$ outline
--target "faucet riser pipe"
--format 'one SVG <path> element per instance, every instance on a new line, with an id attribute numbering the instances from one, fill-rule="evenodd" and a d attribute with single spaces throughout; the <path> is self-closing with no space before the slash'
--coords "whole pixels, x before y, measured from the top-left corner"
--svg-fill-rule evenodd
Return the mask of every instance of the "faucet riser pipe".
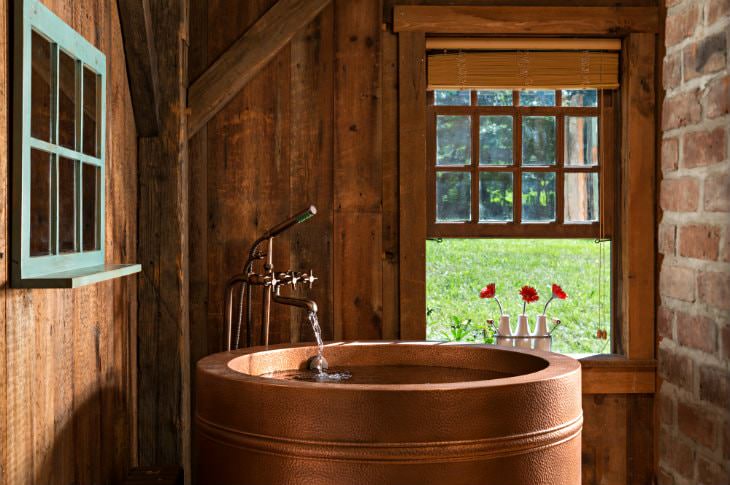
<path id="1" fill-rule="evenodd" d="M 267 347 L 269 343 L 270 318 L 271 304 L 272 286 L 264 286 L 264 293 L 262 309 L 262 320 L 263 324 L 262 335 L 262 344 Z M 269 237 L 268 241 L 266 266 L 265 266 L 267 275 L 273 275 L 273 237 Z"/>

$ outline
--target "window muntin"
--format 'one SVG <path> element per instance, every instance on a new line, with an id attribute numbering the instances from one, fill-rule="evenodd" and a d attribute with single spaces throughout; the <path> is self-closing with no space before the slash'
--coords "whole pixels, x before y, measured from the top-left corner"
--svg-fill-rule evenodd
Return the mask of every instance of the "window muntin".
<path id="1" fill-rule="evenodd" d="M 612 196 L 608 194 L 600 201 L 602 185 L 613 186 L 604 178 L 612 176 L 603 166 L 599 136 L 601 132 L 601 101 L 607 92 L 593 89 L 565 89 L 559 90 L 511 91 L 507 90 L 431 91 L 428 96 L 429 237 L 488 236 L 527 237 L 603 237 L 610 231 L 603 223 L 612 220 Z M 458 208 L 448 209 L 448 203 L 458 203 Z M 443 184 L 451 180 L 450 192 Z"/>

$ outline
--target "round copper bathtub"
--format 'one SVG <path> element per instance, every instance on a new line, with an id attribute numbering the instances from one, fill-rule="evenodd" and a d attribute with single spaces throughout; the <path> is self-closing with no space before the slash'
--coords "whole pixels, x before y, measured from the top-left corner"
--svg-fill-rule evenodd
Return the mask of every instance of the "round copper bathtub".
<path id="1" fill-rule="evenodd" d="M 306 368 L 307 360 L 317 352 L 312 345 L 282 346 L 213 354 L 199 361 L 197 368 L 197 400 L 195 421 L 198 465 L 197 483 L 204 485 L 369 485 L 519 485 L 579 485 L 582 418 L 579 363 L 568 357 L 549 353 L 480 345 L 458 345 L 418 342 L 345 342 L 326 345 L 325 354 L 331 368 L 350 369 L 354 378 L 348 383 L 316 383 L 270 377 L 278 371 Z"/>

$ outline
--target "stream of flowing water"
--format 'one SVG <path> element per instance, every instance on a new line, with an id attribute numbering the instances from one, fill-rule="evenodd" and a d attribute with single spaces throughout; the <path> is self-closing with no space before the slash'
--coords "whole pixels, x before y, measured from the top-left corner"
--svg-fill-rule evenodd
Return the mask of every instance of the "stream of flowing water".
<path id="1" fill-rule="evenodd" d="M 329 372 L 325 368 L 318 371 L 313 370 L 303 373 L 297 373 L 293 378 L 299 380 L 322 382 L 341 382 L 350 379 L 351 373 L 347 371 Z M 326 362 L 324 355 L 324 345 L 321 334 L 321 328 L 319 324 L 318 317 L 316 312 L 309 312 L 308 319 L 313 331 L 317 345 L 317 359 L 321 362 Z"/>

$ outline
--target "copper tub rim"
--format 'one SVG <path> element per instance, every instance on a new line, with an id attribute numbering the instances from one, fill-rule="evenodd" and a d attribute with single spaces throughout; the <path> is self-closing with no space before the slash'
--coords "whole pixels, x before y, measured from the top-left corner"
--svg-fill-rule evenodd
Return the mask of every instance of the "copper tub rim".
<path id="1" fill-rule="evenodd" d="M 471 349 L 483 348 L 498 352 L 523 354 L 542 360 L 547 365 L 536 371 L 509 377 L 448 383 L 392 384 L 353 384 L 323 383 L 307 381 L 287 380 L 248 374 L 232 367 L 232 362 L 253 354 L 281 352 L 294 348 L 309 347 L 315 353 L 316 344 L 311 342 L 291 343 L 254 347 L 210 355 L 200 360 L 198 366 L 220 378 L 235 380 L 241 383 L 284 388 L 319 389 L 329 392 L 360 392 L 365 391 L 388 392 L 429 392 L 511 387 L 550 381 L 562 378 L 576 372 L 580 378 L 581 365 L 577 360 L 561 354 L 513 347 L 507 348 L 489 344 L 469 344 L 457 342 L 390 340 L 357 340 L 353 341 L 334 341 L 325 343 L 325 357 L 327 348 L 344 345 L 382 346 L 391 345 L 467 347 Z"/>

